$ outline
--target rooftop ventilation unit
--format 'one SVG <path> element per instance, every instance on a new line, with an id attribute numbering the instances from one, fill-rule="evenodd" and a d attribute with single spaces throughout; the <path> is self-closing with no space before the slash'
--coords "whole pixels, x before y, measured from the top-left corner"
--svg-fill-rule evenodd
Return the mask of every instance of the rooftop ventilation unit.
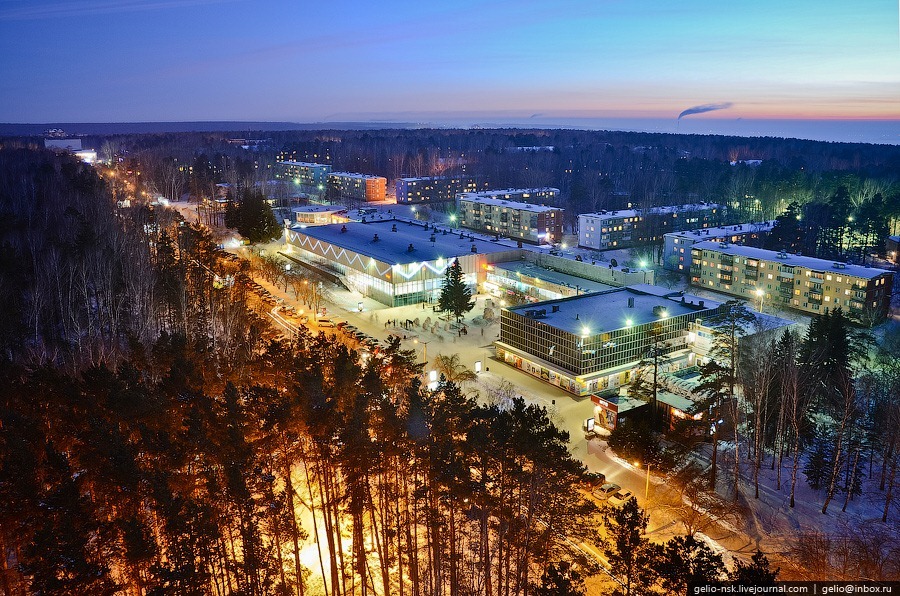
<path id="1" fill-rule="evenodd" d="M 378 242 L 379 240 L 378 234 L 374 234 L 373 241 L 374 242 Z"/>
<path id="2" fill-rule="evenodd" d="M 411 243 L 408 245 L 407 252 L 414 252 L 415 249 L 413 244 Z"/>
<path id="3" fill-rule="evenodd" d="M 777 257 L 781 259 L 784 259 L 788 258 L 788 254 L 784 251 L 781 251 L 777 253 Z"/>
<path id="4" fill-rule="evenodd" d="M 845 263 L 835 262 L 833 264 L 833 268 L 838 269 L 846 269 L 846 265 Z"/>

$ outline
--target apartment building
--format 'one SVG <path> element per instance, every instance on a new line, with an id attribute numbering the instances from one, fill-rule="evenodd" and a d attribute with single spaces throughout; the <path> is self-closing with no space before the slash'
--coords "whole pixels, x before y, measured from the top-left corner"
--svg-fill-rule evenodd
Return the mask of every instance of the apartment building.
<path id="1" fill-rule="evenodd" d="M 324 190 L 328 175 L 331 171 L 332 165 L 286 160 L 277 162 L 276 166 L 276 178 L 283 180 L 292 181 L 297 185 L 307 190 L 311 190 L 320 193 Z"/>
<path id="2" fill-rule="evenodd" d="M 454 201 L 459 193 L 477 192 L 477 186 L 474 180 L 464 177 L 440 176 L 442 177 L 421 177 L 401 178 L 396 181 L 396 198 L 398 203 L 405 204 L 412 204 Z"/>
<path id="3" fill-rule="evenodd" d="M 667 232 L 700 229 L 718 226 L 723 222 L 724 207 L 718 204 L 706 203 L 658 207 L 643 210 L 639 209 L 631 209 L 584 214 L 578 215 L 579 239 L 579 246 L 601 250 L 636 246 L 661 240 Z"/>
<path id="4" fill-rule="evenodd" d="M 384 201 L 386 197 L 386 178 L 378 176 L 347 172 L 330 172 L 327 177 L 327 191 L 329 198 L 336 200 L 346 199 L 351 201 L 374 202 Z"/>
<path id="5" fill-rule="evenodd" d="M 893 275 L 890 271 L 773 251 L 721 242 L 698 242 L 691 247 L 691 281 L 693 285 L 755 301 L 763 311 L 767 305 L 790 308 L 811 314 L 818 314 L 840 307 L 850 319 L 861 324 L 869 324 L 886 316 L 890 303 Z"/>
<path id="6" fill-rule="evenodd" d="M 698 242 L 724 242 L 755 246 L 774 228 L 774 221 L 745 223 L 734 225 L 667 233 L 664 237 L 663 267 L 667 269 L 682 272 L 689 272 L 691 265 L 691 247 Z"/>
<path id="7" fill-rule="evenodd" d="M 526 202 L 556 199 L 559 189 L 543 188 L 541 189 L 512 189 L 474 193 L 460 193 L 457 197 L 460 226 L 481 232 L 516 239 L 535 244 L 559 242 L 562 238 L 564 209 Z"/>

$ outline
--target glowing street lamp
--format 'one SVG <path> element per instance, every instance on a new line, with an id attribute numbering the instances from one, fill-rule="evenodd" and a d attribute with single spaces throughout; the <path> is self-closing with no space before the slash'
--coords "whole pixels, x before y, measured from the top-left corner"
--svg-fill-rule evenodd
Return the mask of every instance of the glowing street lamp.
<path id="1" fill-rule="evenodd" d="M 763 311 L 763 301 L 765 293 L 763 289 L 759 288 L 758 287 L 755 291 L 756 296 L 759 298 L 759 312 L 762 313 Z"/>

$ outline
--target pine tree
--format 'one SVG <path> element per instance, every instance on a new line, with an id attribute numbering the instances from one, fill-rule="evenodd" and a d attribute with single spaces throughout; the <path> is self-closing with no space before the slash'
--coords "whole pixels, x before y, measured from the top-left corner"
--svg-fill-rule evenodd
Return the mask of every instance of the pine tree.
<path id="1" fill-rule="evenodd" d="M 655 583 L 656 577 L 652 563 L 659 556 L 658 548 L 649 541 L 645 534 L 650 518 L 638 505 L 636 499 L 633 497 L 620 507 L 606 507 L 602 513 L 606 534 L 603 544 L 603 551 L 610 565 L 611 571 L 623 590 L 618 589 L 613 593 L 627 596 L 644 593 Z"/>
<path id="2" fill-rule="evenodd" d="M 236 206 L 226 209 L 226 224 L 236 229 L 241 235 L 252 243 L 267 242 L 277 238 L 281 231 L 281 227 L 276 219 L 263 194 L 257 190 L 244 189 Z"/>
<path id="3" fill-rule="evenodd" d="M 768 559 L 759 549 L 752 557 L 750 563 L 745 563 L 737 559 L 735 561 L 735 568 L 731 573 L 729 577 L 730 581 L 743 585 L 764 586 L 772 586 L 777 578 L 780 568 L 772 570 Z"/>
<path id="4" fill-rule="evenodd" d="M 803 470 L 810 488 L 817 490 L 821 489 L 828 479 L 830 463 L 830 454 L 828 448 L 828 441 L 820 437 L 815 440 L 814 447 Z"/>
<path id="5" fill-rule="evenodd" d="M 535 596 L 579 596 L 584 594 L 584 583 L 579 573 L 567 562 L 564 561 L 556 564 L 550 564 L 542 576 L 540 584 L 533 592 Z"/>
<path id="6" fill-rule="evenodd" d="M 472 310 L 475 306 L 475 302 L 472 298 L 472 290 L 464 283 L 464 274 L 458 259 L 455 259 L 445 272 L 445 277 L 444 282 L 439 299 L 439 308 L 443 311 L 453 313 L 458 323 L 462 315 Z"/>
<path id="7" fill-rule="evenodd" d="M 720 580 L 725 571 L 725 565 L 720 555 L 716 553 L 705 543 L 698 540 L 692 535 L 674 537 L 665 544 L 660 557 L 654 561 L 655 569 L 659 575 L 664 588 L 671 594 L 685 593 L 688 584 L 697 583 L 712 583 Z"/>
<path id="8" fill-rule="evenodd" d="M 738 426 L 739 422 L 735 388 L 738 382 L 739 340 L 747 333 L 747 327 L 756 319 L 741 301 L 731 300 L 725 303 L 725 312 L 715 324 L 714 339 L 709 361 L 700 366 L 702 380 L 695 390 L 699 393 L 706 394 L 713 413 L 713 446 L 710 473 L 710 486 L 715 491 L 717 479 L 717 459 L 719 435 L 721 428 L 720 420 L 724 417 L 723 407 L 731 406 L 735 437 L 735 465 L 734 476 L 735 498 L 739 490 L 738 467 L 739 463 Z"/>

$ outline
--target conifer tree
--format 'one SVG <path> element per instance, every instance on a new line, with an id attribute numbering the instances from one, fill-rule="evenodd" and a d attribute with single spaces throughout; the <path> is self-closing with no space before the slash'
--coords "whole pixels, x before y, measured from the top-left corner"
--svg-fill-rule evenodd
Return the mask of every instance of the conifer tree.
<path id="1" fill-rule="evenodd" d="M 475 306 L 475 302 L 472 298 L 472 290 L 465 284 L 463 271 L 458 259 L 455 259 L 445 272 L 445 277 L 439 300 L 439 308 L 443 311 L 453 313 L 458 323 L 462 315 L 472 310 Z"/>

